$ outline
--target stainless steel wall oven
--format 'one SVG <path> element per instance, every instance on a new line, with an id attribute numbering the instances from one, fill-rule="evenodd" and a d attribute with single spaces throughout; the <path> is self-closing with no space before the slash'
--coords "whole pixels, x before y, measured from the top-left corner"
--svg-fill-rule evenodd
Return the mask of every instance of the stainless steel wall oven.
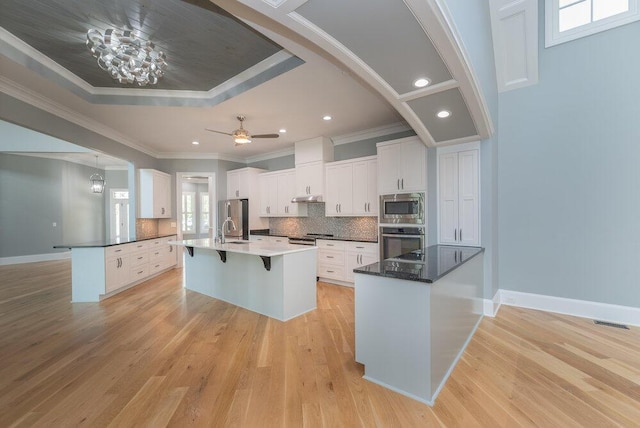
<path id="1" fill-rule="evenodd" d="M 425 227 L 380 227 L 380 254 L 381 260 L 392 258 L 408 253 L 412 251 L 425 248 Z"/>

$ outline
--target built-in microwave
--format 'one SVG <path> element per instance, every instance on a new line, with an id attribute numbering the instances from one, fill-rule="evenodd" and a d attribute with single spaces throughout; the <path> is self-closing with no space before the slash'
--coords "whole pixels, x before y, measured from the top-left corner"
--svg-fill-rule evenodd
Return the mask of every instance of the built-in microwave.
<path id="1" fill-rule="evenodd" d="M 380 195 L 379 223 L 384 224 L 400 224 L 404 223 L 413 224 L 424 224 L 425 202 L 424 193 L 406 193 L 402 194 L 398 194 Z"/>

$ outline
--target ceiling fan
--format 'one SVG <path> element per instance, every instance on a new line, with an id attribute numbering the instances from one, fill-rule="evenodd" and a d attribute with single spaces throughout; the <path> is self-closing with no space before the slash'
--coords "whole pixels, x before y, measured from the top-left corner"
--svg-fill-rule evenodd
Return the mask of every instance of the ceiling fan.
<path id="1" fill-rule="evenodd" d="M 279 134 L 275 133 L 271 134 L 267 134 L 251 135 L 247 130 L 243 128 L 243 122 L 245 119 L 245 115 L 238 115 L 237 118 L 240 122 L 240 127 L 231 133 L 219 131 L 211 129 L 206 128 L 207 131 L 213 132 L 221 134 L 233 136 L 234 140 L 236 146 L 251 143 L 251 138 L 278 138 Z"/>

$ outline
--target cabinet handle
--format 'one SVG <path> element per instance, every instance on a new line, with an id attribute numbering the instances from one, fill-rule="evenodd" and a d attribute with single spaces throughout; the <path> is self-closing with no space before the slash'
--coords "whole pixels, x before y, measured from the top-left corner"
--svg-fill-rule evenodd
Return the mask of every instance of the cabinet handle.
<path id="1" fill-rule="evenodd" d="M 332 244 L 325 244 L 328 246 L 335 246 Z"/>
<path id="2" fill-rule="evenodd" d="M 397 189 L 400 189 L 400 179 L 398 179 L 397 182 Z"/>
<path id="3" fill-rule="evenodd" d="M 462 230 L 461 228 L 459 234 L 460 242 L 462 242 Z"/>
<path id="4" fill-rule="evenodd" d="M 457 256 L 458 252 L 456 252 L 458 251 L 454 252 L 454 261 L 457 262 Z"/>
<path id="5" fill-rule="evenodd" d="M 144 259 L 143 258 L 143 256 L 139 257 L 138 256 L 138 260 Z M 157 254 L 157 253 L 156 252 L 156 254 Z"/>
<path id="6" fill-rule="evenodd" d="M 173 250 L 173 246 L 168 247 L 171 249 L 168 251 L 172 252 Z"/>
<path id="7" fill-rule="evenodd" d="M 364 247 L 360 246 L 356 246 L 356 248 L 360 249 L 364 249 Z"/>
<path id="8" fill-rule="evenodd" d="M 357 263 L 360 264 L 361 262 L 361 255 L 357 255 Z"/>
<path id="9" fill-rule="evenodd" d="M 327 258 L 331 259 L 335 258 L 332 256 L 326 256 Z"/>
<path id="10" fill-rule="evenodd" d="M 339 212 L 341 212 L 341 204 L 339 204 Z"/>
<path id="11" fill-rule="evenodd" d="M 402 177 L 401 182 L 401 188 L 404 189 L 404 180 Z"/>
<path id="12" fill-rule="evenodd" d="M 139 275 L 143 273 L 145 271 L 139 271 L 138 274 Z"/>
<path id="13" fill-rule="evenodd" d="M 457 229 L 454 229 L 454 241 L 457 241 Z"/>
<path id="14" fill-rule="evenodd" d="M 336 213 L 339 212 L 338 209 L 338 204 L 336 204 Z"/>
<path id="15" fill-rule="evenodd" d="M 333 273 L 335 272 L 331 270 L 327 270 L 328 273 Z"/>

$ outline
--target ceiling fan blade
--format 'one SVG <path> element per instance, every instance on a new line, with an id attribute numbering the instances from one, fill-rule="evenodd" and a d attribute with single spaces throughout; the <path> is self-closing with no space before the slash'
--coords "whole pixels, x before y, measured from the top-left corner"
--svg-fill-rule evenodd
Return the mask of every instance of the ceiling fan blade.
<path id="1" fill-rule="evenodd" d="M 223 132 L 211 129 L 206 128 L 204 128 L 208 131 L 221 134 L 228 135 L 232 136 L 233 134 L 225 132 Z"/>
<path id="2" fill-rule="evenodd" d="M 276 133 L 274 134 L 267 134 L 251 135 L 251 138 L 278 138 L 279 136 L 280 135 Z"/>

